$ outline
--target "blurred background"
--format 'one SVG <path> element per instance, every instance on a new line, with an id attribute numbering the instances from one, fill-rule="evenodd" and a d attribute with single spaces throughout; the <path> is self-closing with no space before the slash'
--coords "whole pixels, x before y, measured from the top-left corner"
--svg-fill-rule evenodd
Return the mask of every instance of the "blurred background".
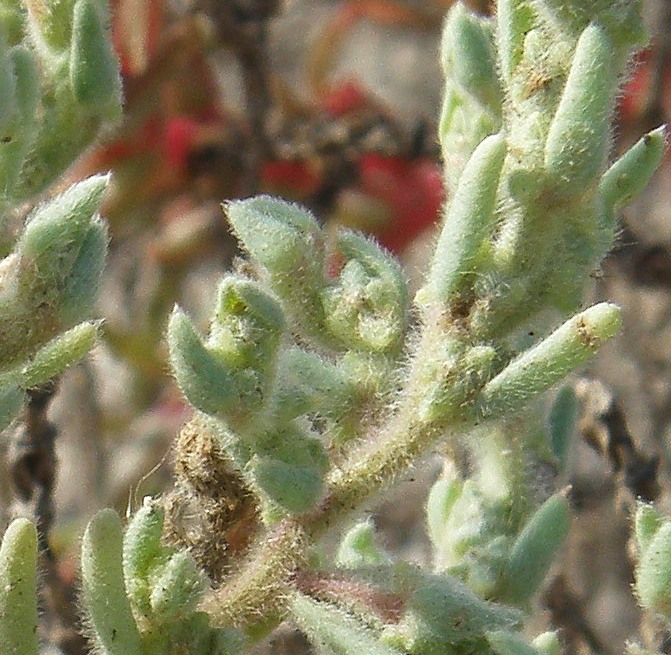
<path id="1" fill-rule="evenodd" d="M 112 0 L 112 35 L 122 65 L 126 115 L 69 173 L 68 183 L 97 171 L 115 172 L 103 211 L 111 226 L 110 256 L 97 315 L 105 318 L 103 341 L 88 360 L 63 376 L 48 413 L 58 432 L 54 527 L 50 536 L 60 578 L 68 585 L 76 578 L 78 535 L 96 508 L 134 509 L 145 495 L 159 493 L 171 483 L 171 441 L 189 414 L 168 372 L 163 331 L 175 301 L 205 327 L 216 282 L 238 254 L 220 206 L 224 200 L 262 193 L 281 195 L 309 206 L 329 230 L 341 225 L 367 231 L 403 260 L 411 280 L 418 281 L 444 200 L 436 128 L 442 85 L 438 49 L 442 20 L 451 0 Z M 626 640 L 656 629 L 640 616 L 631 592 L 632 566 L 628 545 L 632 502 L 637 495 L 655 501 L 671 513 L 671 170 L 667 160 L 646 193 L 625 210 L 618 245 L 591 282 L 586 302 L 607 297 L 624 306 L 624 331 L 573 384 L 581 402 L 568 482 L 573 486 L 575 517 L 572 536 L 539 602 L 532 629 L 561 628 L 568 653 L 609 654 L 621 653 Z M 671 118 L 671 2 L 644 0 L 653 42 L 638 58 L 621 93 L 614 150 L 619 152 L 645 132 Z M 427 557 L 422 510 L 427 489 L 440 467 L 429 462 L 387 496 L 373 515 L 387 549 L 417 562 Z M 309 652 L 302 639 L 286 630 L 264 645 L 259 652 L 296 655 Z M 11 508 L 6 444 L 3 440 L 0 507 Z M 75 636 L 53 638 L 67 655 L 83 652 Z M 487 14 L 490 2 L 471 0 L 470 7 Z"/>

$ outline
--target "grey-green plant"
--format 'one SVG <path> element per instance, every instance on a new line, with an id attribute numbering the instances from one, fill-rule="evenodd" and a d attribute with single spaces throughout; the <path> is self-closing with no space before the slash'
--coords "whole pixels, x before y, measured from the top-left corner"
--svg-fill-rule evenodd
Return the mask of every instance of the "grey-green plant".
<path id="1" fill-rule="evenodd" d="M 611 163 L 612 115 L 630 55 L 647 42 L 638 0 L 498 0 L 495 18 L 480 17 L 458 3 L 448 12 L 440 54 L 446 79 L 439 133 L 447 193 L 440 232 L 422 286 L 413 298 L 399 262 L 366 237 L 344 229 L 330 238 L 307 209 L 267 196 L 229 202 L 223 208 L 249 262 L 225 276 L 216 291 L 209 331 L 203 335 L 179 306 L 168 320 L 167 339 L 172 373 L 195 413 L 176 444 L 176 460 L 185 462 L 204 443 L 198 466 L 181 468 L 173 495 L 147 499 L 125 526 L 112 509 L 95 514 L 83 535 L 81 560 L 83 628 L 96 652 L 106 655 L 238 654 L 246 652 L 284 620 L 294 622 L 321 655 L 535 655 L 560 653 L 558 635 L 545 632 L 529 642 L 521 633 L 532 602 L 569 530 L 570 508 L 565 490 L 549 493 L 565 463 L 575 403 L 569 391 L 561 391 L 545 425 L 536 399 L 587 360 L 620 329 L 620 309 L 607 302 L 582 309 L 585 281 L 613 245 L 619 209 L 645 187 L 664 155 L 665 130 L 656 129 Z M 35 206 L 16 240 L 5 227 L 12 208 L 46 190 L 120 108 L 119 76 L 106 31 L 107 14 L 100 0 L 1 1 L 0 9 L 0 164 L 4 260 L 0 264 L 0 416 L 3 428 L 16 418 L 26 393 L 81 358 L 95 341 L 97 322 L 89 320 L 108 242 L 97 210 L 108 178 L 92 177 Z M 371 522 L 356 522 L 358 512 L 437 448 L 450 463 L 428 495 L 425 518 L 433 556 L 424 568 L 401 560 L 379 547 Z M 29 520 L 17 518 L 8 528 L 0 549 L 0 653 L 37 655 L 36 532 Z M 671 526 L 654 507 L 640 506 L 635 528 L 641 555 L 636 588 L 643 607 L 670 617 Z M 183 517 L 206 500 L 225 520 L 221 532 L 189 541 Z M 208 548 L 245 520 L 249 543 L 243 554 L 228 558 L 225 549 Z M 322 537 L 349 524 L 336 554 L 329 559 L 322 546 Z"/>
<path id="2" fill-rule="evenodd" d="M 106 226 L 97 213 L 108 180 L 106 176 L 92 177 L 44 200 L 44 194 L 86 148 L 104 126 L 121 114 L 120 76 L 111 45 L 106 35 L 107 17 L 105 5 L 95 0 L 21 3 L 9 0 L 0 4 L 0 253 L 4 257 L 0 263 L 0 428 L 5 428 L 20 409 L 27 389 L 39 386 L 81 358 L 94 343 L 99 323 L 90 319 L 102 273 L 108 240 Z M 33 203 L 19 238 L 13 238 L 13 215 L 27 200 Z"/>

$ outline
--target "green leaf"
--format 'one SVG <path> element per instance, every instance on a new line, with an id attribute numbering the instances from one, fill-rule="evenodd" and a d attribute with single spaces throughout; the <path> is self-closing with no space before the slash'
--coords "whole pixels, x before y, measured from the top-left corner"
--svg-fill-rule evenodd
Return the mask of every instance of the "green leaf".
<path id="1" fill-rule="evenodd" d="M 264 268 L 273 291 L 278 295 L 295 325 L 304 333 L 318 341 L 323 341 L 324 315 L 319 294 L 325 285 L 325 261 L 324 238 L 318 223 L 308 211 L 296 205 L 267 196 L 258 196 L 245 200 L 227 203 L 224 208 L 236 236 L 250 256 Z"/>
<path id="2" fill-rule="evenodd" d="M 206 587 L 206 579 L 204 573 L 200 570 L 191 556 L 186 552 L 177 552 L 152 576 L 150 601 L 152 610 L 159 621 L 163 622 L 175 620 L 186 616 L 194 610 Z"/>
<path id="3" fill-rule="evenodd" d="M 617 208 L 629 202 L 634 198 L 647 186 L 662 160 L 666 150 L 667 126 L 662 126 L 647 134 L 628 150 L 604 173 L 599 186 L 599 193 L 609 207 Z"/>
<path id="4" fill-rule="evenodd" d="M 297 625 L 308 637 L 320 655 L 402 655 L 401 651 L 379 642 L 373 631 L 355 618 L 332 605 L 314 600 L 296 592 L 291 599 L 290 606 L 290 613 Z"/>
<path id="5" fill-rule="evenodd" d="M 64 371 L 67 367 L 77 362 L 85 356 L 93 346 L 97 336 L 100 322 L 85 322 L 61 334 L 42 347 L 23 370 L 22 375 L 22 383 L 25 388 L 33 387 L 43 383 Z"/>
<path id="6" fill-rule="evenodd" d="M 16 92 L 17 80 L 14 69 L 13 63 L 9 55 L 9 48 L 7 43 L 3 25 L 0 24 L 0 134 L 10 128 L 16 117 L 17 111 L 17 103 Z"/>
<path id="7" fill-rule="evenodd" d="M 161 544 L 164 515 L 162 506 L 148 496 L 144 501 L 142 507 L 134 514 L 127 527 L 123 541 L 123 569 L 125 583 L 128 595 L 135 606 L 145 613 L 149 611 L 151 590 L 150 575 L 155 567 L 167 558 L 166 550 Z"/>
<path id="8" fill-rule="evenodd" d="M 428 530 L 435 556 L 439 555 L 452 540 L 455 536 L 452 527 L 451 515 L 453 509 L 462 495 L 464 488 L 463 482 L 459 480 L 448 480 L 440 477 L 431 488 L 427 501 L 426 511 Z M 478 510 L 481 505 L 477 504 Z"/>
<path id="9" fill-rule="evenodd" d="M 466 652 L 483 653 L 486 643 L 485 632 L 500 629 L 510 629 L 519 627 L 521 616 L 519 612 L 503 605 L 488 602 L 478 597 L 460 581 L 448 575 L 426 575 L 409 601 L 408 608 L 401 621 L 394 629 L 404 643 L 406 649 L 414 655 L 444 655 L 448 646 L 453 646 L 455 653 L 461 652 L 460 647 Z"/>
<path id="10" fill-rule="evenodd" d="M 182 392 L 194 407 L 208 414 L 221 415 L 233 410 L 237 403 L 239 396 L 231 374 L 230 368 L 206 348 L 191 321 L 177 306 L 170 317 L 167 334 L 171 367 Z"/>
<path id="11" fill-rule="evenodd" d="M 487 633 L 487 639 L 494 652 L 498 655 L 539 655 L 538 651 L 534 648 L 530 646 L 516 634 L 506 631 L 491 631 Z"/>
<path id="12" fill-rule="evenodd" d="M 484 416 L 491 417 L 500 415 L 507 411 L 514 411 L 537 395 L 551 387 L 592 356 L 604 341 L 614 336 L 619 331 L 621 324 L 620 311 L 618 307 L 609 303 L 600 303 L 573 317 L 539 343 L 523 353 L 484 386 L 477 404 L 478 409 Z"/>
<path id="13" fill-rule="evenodd" d="M 0 432 L 8 427 L 20 411 L 25 399 L 25 392 L 19 387 L 18 380 L 12 378 L 8 379 L 4 378 L 0 380 Z"/>
<path id="14" fill-rule="evenodd" d="M 355 393 L 354 385 L 336 365 L 324 359 L 317 354 L 297 347 L 292 347 L 281 351 L 279 356 L 276 387 L 274 402 L 276 406 L 275 415 L 283 422 L 311 412 L 318 412 L 322 415 L 329 416 L 343 410 Z"/>
<path id="15" fill-rule="evenodd" d="M 499 58 L 501 62 L 502 75 L 508 83 L 522 58 L 524 45 L 524 38 L 532 27 L 533 14 L 530 5 L 524 0 L 500 0 L 497 4 L 497 15 L 496 20 L 498 29 L 497 36 Z"/>
<path id="16" fill-rule="evenodd" d="M 20 518 L 13 521 L 6 530 L 0 549 L 0 647 L 3 654 L 14 655 L 38 655 L 39 651 L 37 629 L 37 600 L 36 577 L 38 549 L 36 528 L 28 519 Z"/>
<path id="17" fill-rule="evenodd" d="M 617 53 L 604 29 L 600 25 L 590 24 L 583 32 L 578 42 L 571 68 L 559 105 L 551 124 L 545 148 L 545 165 L 554 182 L 561 188 L 568 188 L 572 195 L 581 196 L 586 188 L 593 184 L 604 164 L 610 141 L 610 115 L 613 108 L 616 85 L 616 66 L 618 62 Z"/>
<path id="18" fill-rule="evenodd" d="M 112 509 L 105 509 L 96 514 L 86 528 L 82 543 L 81 561 L 82 567 L 82 588 L 83 608 L 87 615 L 102 653 L 106 655 L 143 655 L 140 637 L 126 592 L 122 567 L 122 526 L 118 515 Z"/>
<path id="19" fill-rule="evenodd" d="M 94 218 L 82 240 L 81 246 L 72 266 L 62 286 L 62 290 L 58 305 L 58 315 L 64 325 L 69 325 L 81 320 L 89 315 L 93 310 L 98 294 L 102 278 L 107 250 L 108 240 L 107 225 L 102 221 Z"/>
<path id="20" fill-rule="evenodd" d="M 635 525 L 634 529 L 638 546 L 642 553 L 646 551 L 655 535 L 664 523 L 664 517 L 660 511 L 653 505 L 639 501 L 637 504 L 637 510 L 635 516 Z"/>
<path id="21" fill-rule="evenodd" d="M 74 7 L 72 31 L 72 38 L 69 55 L 69 75 L 74 96 L 81 105 L 104 113 L 108 120 L 119 118 L 121 111 L 121 83 L 118 64 L 105 24 L 106 18 L 102 13 L 100 1 L 95 0 L 77 0 Z"/>
<path id="22" fill-rule="evenodd" d="M 657 528 L 659 517 L 654 515 L 652 511 L 639 509 L 639 514 L 643 514 L 637 523 L 646 548 L 641 549 L 639 563 L 636 572 L 636 582 L 635 587 L 641 605 L 646 609 L 664 616 L 667 622 L 671 623 L 671 522 L 667 521 Z"/>
<path id="23" fill-rule="evenodd" d="M 557 459 L 560 471 L 565 470 L 566 463 L 570 445 L 574 430 L 578 409 L 577 400 L 572 386 L 566 385 L 560 389 L 552 405 L 548 419 L 548 425 L 550 437 L 550 443 L 553 453 Z"/>
<path id="24" fill-rule="evenodd" d="M 281 306 L 261 285 L 254 281 L 228 274 L 218 287 L 215 313 L 211 325 L 207 345 L 210 351 L 215 352 L 233 368 L 248 368 L 271 375 L 274 371 L 277 352 L 286 328 L 286 322 Z"/>
<path id="25" fill-rule="evenodd" d="M 492 34 L 492 21 L 475 15 L 460 2 L 456 2 L 450 10 L 445 25 L 441 50 L 444 69 L 447 75 L 463 89 L 477 99 L 480 104 L 494 115 L 499 114 L 503 95 L 499 80 Z"/>
<path id="26" fill-rule="evenodd" d="M 18 245 L 19 252 L 23 258 L 31 262 L 32 272 L 25 273 L 41 279 L 62 280 L 66 278 L 78 256 L 82 243 L 88 234 L 88 230 L 101 202 L 109 177 L 98 175 L 89 178 L 72 186 L 61 195 L 37 208 L 28 220 Z"/>
<path id="27" fill-rule="evenodd" d="M 462 174 L 454 196 L 450 199 L 440 236 L 435 250 L 426 285 L 417 293 L 416 300 L 420 306 L 448 303 L 465 279 L 474 272 L 474 263 L 478 252 L 494 221 L 497 189 L 506 151 L 505 139 L 500 135 L 489 136 L 476 148 Z"/>
<path id="28" fill-rule="evenodd" d="M 335 339 L 348 349 L 395 354 L 401 347 L 408 319 L 407 314 L 408 295 L 406 283 L 399 263 L 372 241 L 362 235 L 350 231 L 340 230 L 336 237 L 336 250 L 342 254 L 346 261 L 335 283 L 322 291 L 326 325 Z"/>
<path id="29" fill-rule="evenodd" d="M 548 499 L 531 517 L 518 536 L 511 550 L 508 563 L 504 573 L 502 599 L 506 602 L 518 605 L 525 605 L 543 582 L 558 550 L 567 538 L 570 525 L 570 509 L 568 500 L 563 493 L 557 493 Z"/>
<path id="30" fill-rule="evenodd" d="M 299 514 L 312 510 L 322 495 L 324 477 L 329 463 L 327 453 L 320 441 L 295 429 L 291 424 L 266 437 L 266 443 L 261 447 L 258 443 L 255 447 L 257 454 L 252 461 L 251 468 L 256 484 L 276 503 L 290 513 Z"/>

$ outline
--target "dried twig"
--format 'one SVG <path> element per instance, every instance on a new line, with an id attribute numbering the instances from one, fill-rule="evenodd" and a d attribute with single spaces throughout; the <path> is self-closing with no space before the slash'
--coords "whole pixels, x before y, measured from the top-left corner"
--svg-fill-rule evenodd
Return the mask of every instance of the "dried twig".
<path id="1" fill-rule="evenodd" d="M 267 131 L 268 113 L 272 103 L 268 67 L 267 38 L 268 21 L 279 9 L 279 0 L 232 0 L 228 2 L 219 2 L 215 0 L 201 0 L 198 6 L 214 20 L 221 44 L 232 51 L 240 64 L 246 100 L 249 129 L 242 185 L 243 196 L 258 191 L 260 166 L 269 151 Z"/>
<path id="2" fill-rule="evenodd" d="M 49 536 L 54 516 L 53 488 L 57 470 L 57 460 L 55 452 L 55 442 L 58 432 L 47 416 L 48 407 L 56 391 L 57 383 L 53 381 L 29 391 L 24 420 L 15 431 L 9 448 L 8 465 L 15 498 L 11 513 L 16 516 L 25 516 L 34 521 L 37 526 L 43 576 L 42 594 L 44 603 L 47 609 L 46 638 L 69 655 L 83 655 L 87 650 L 84 638 L 74 629 L 78 622 L 73 589 L 66 584 L 58 572 L 56 559 L 49 543 Z"/>
<path id="3" fill-rule="evenodd" d="M 594 655 L 601 655 L 609 651 L 592 629 L 585 618 L 584 603 L 570 587 L 564 576 L 559 574 L 550 583 L 543 597 L 545 607 L 550 611 L 552 624 L 561 630 L 566 653 L 579 653 L 581 645 L 587 646 Z"/>
<path id="4" fill-rule="evenodd" d="M 586 406 L 578 427 L 584 440 L 610 463 L 618 490 L 633 499 L 639 498 L 646 501 L 652 501 L 658 498 L 660 491 L 658 479 L 659 456 L 646 454 L 629 431 L 625 417 L 613 394 L 600 382 L 593 380 L 584 380 L 578 386 L 576 390 Z"/>

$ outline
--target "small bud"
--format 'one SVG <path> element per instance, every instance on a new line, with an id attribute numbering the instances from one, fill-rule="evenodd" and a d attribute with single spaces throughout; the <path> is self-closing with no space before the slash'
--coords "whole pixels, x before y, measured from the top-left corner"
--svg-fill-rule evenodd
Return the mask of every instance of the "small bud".
<path id="1" fill-rule="evenodd" d="M 118 515 L 112 509 L 104 509 L 96 514 L 87 526 L 83 539 L 81 552 L 83 605 L 94 631 L 96 639 L 105 655 L 142 655 L 143 651 L 138 630 L 134 619 L 126 592 L 122 567 L 122 526 Z"/>
<path id="2" fill-rule="evenodd" d="M 277 352 L 286 327 L 282 309 L 276 300 L 263 290 L 259 284 L 251 280 L 228 275 L 221 283 L 218 290 L 215 314 L 211 324 L 207 347 L 210 351 L 218 354 L 233 368 L 250 368 L 263 373 L 270 373 L 274 371 Z"/>
<path id="3" fill-rule="evenodd" d="M 528 521 L 517 538 L 511 550 L 508 564 L 504 573 L 502 599 L 506 602 L 518 605 L 525 605 L 543 582 L 556 553 L 568 535 L 570 520 L 570 510 L 568 501 L 564 493 L 557 493 L 544 502 Z"/>
<path id="4" fill-rule="evenodd" d="M 552 180 L 561 188 L 576 196 L 581 196 L 595 181 L 605 162 L 610 139 L 610 116 L 613 107 L 616 78 L 617 53 L 603 27 L 591 23 L 582 33 L 576 47 L 575 54 L 560 102 L 550 127 L 545 147 L 545 167 Z"/>
<path id="5" fill-rule="evenodd" d="M 611 166 L 602 177 L 599 187 L 600 194 L 607 206 L 616 209 L 632 200 L 646 187 L 662 160 L 666 149 L 667 127 L 662 126 L 644 136 L 615 162 Z"/>
<path id="6" fill-rule="evenodd" d="M 149 578 L 153 568 L 159 564 L 165 557 L 165 550 L 161 545 L 161 539 L 164 517 L 164 509 L 148 496 L 144 501 L 142 506 L 135 514 L 127 526 L 123 541 L 123 567 L 125 583 L 128 595 L 134 604 L 145 614 L 149 611 L 150 604 L 151 584 Z"/>
<path id="7" fill-rule="evenodd" d="M 506 631 L 490 631 L 486 633 L 487 640 L 496 655 L 539 655 L 538 651 L 534 648 L 530 646 L 517 634 Z"/>
<path id="8" fill-rule="evenodd" d="M 535 346 L 524 352 L 484 386 L 477 404 L 480 412 L 487 417 L 499 415 L 512 408 L 518 408 L 559 381 L 574 369 L 586 361 L 596 352 L 603 342 L 617 334 L 621 325 L 620 311 L 617 306 L 607 303 L 600 303 L 573 317 Z"/>
<path id="9" fill-rule="evenodd" d="M 255 282 L 235 276 L 229 276 L 224 279 L 219 288 L 215 314 L 212 320 L 208 340 L 203 341 L 186 315 L 178 308 L 173 312 L 168 329 L 168 342 L 170 349 L 170 359 L 176 379 L 189 402 L 202 411 L 234 421 L 246 421 L 259 409 L 274 382 L 277 353 L 285 328 L 284 314 L 278 303 Z"/>
<path id="10" fill-rule="evenodd" d="M 74 6 L 71 43 L 69 57 L 69 74 L 74 97 L 82 105 L 104 113 L 107 119 L 116 119 L 121 113 L 121 83 L 118 65 L 105 25 L 106 18 L 102 15 L 100 3 L 95 0 L 77 0 Z"/>
<path id="11" fill-rule="evenodd" d="M 27 518 L 18 518 L 11 523 L 5 532 L 0 549 L 0 642 L 3 653 L 14 655 L 38 655 L 39 649 L 37 623 L 37 583 L 36 578 L 38 550 L 36 527 Z"/>
<path id="12" fill-rule="evenodd" d="M 296 593 L 291 597 L 290 608 L 291 615 L 297 625 L 322 652 L 343 655 L 402 655 L 401 651 L 395 649 L 380 642 L 372 630 L 354 617 L 327 603 L 316 601 L 302 594 Z"/>
<path id="13" fill-rule="evenodd" d="M 465 280 L 475 272 L 475 261 L 482 244 L 493 224 L 496 205 L 496 193 L 506 151 L 505 139 L 500 135 L 493 135 L 485 139 L 475 150 L 464 170 L 455 193 L 449 204 L 426 284 L 417 294 L 416 301 L 423 307 L 436 303 L 444 304 L 449 302 Z"/>
<path id="14" fill-rule="evenodd" d="M 345 348 L 377 352 L 396 352 L 400 348 L 407 323 L 407 287 L 399 264 L 376 244 L 363 236 L 350 231 L 340 231 L 336 238 L 336 245 L 347 260 L 335 285 L 323 290 L 322 297 L 326 326 L 331 333 Z"/>
<path id="15" fill-rule="evenodd" d="M 339 546 L 336 557 L 336 565 L 345 568 L 373 567 L 388 563 L 392 560 L 375 542 L 375 530 L 371 521 L 361 521 L 347 531 Z"/>
<path id="16" fill-rule="evenodd" d="M 225 205 L 225 209 L 235 234 L 251 257 L 266 270 L 272 289 L 280 298 L 286 310 L 298 328 L 306 334 L 320 341 L 323 337 L 324 316 L 320 298 L 320 293 L 325 284 L 324 275 L 324 244 L 322 232 L 317 222 L 308 211 L 290 203 L 265 196 L 259 196 L 245 200 L 232 202 Z"/>
<path id="17" fill-rule="evenodd" d="M 85 322 L 67 331 L 50 341 L 38 351 L 29 364 L 25 366 L 22 372 L 23 379 L 22 383 L 25 388 L 33 387 L 43 383 L 62 372 L 69 366 L 77 362 L 85 356 L 94 345 L 100 323 L 96 322 Z"/>
<path id="18" fill-rule="evenodd" d="M 318 250 L 312 253 L 318 260 L 323 248 L 323 235 L 317 222 L 311 214 L 297 205 L 268 196 L 258 196 L 246 200 L 236 201 L 226 204 L 225 209 L 235 233 L 251 256 L 258 261 L 272 273 L 290 273 L 294 271 L 296 263 L 302 262 L 306 254 L 303 250 L 303 246 L 309 246 Z M 274 243 L 271 237 L 275 237 Z"/>
<path id="19" fill-rule="evenodd" d="M 95 214 L 107 183 L 107 176 L 94 176 L 69 188 L 66 192 L 37 208 L 29 218 L 13 255 L 4 260 L 1 267 L 4 280 L 5 310 L 0 318 L 0 362 L 12 364 L 21 364 L 61 331 L 81 322 L 91 311 L 102 270 L 107 242 L 105 227 Z"/>
<path id="20" fill-rule="evenodd" d="M 179 552 L 172 555 L 166 564 L 160 567 L 160 573 L 152 577 L 150 603 L 153 611 L 160 621 L 174 621 L 192 612 L 200 599 L 205 588 L 205 578 L 193 559 L 187 552 Z"/>

